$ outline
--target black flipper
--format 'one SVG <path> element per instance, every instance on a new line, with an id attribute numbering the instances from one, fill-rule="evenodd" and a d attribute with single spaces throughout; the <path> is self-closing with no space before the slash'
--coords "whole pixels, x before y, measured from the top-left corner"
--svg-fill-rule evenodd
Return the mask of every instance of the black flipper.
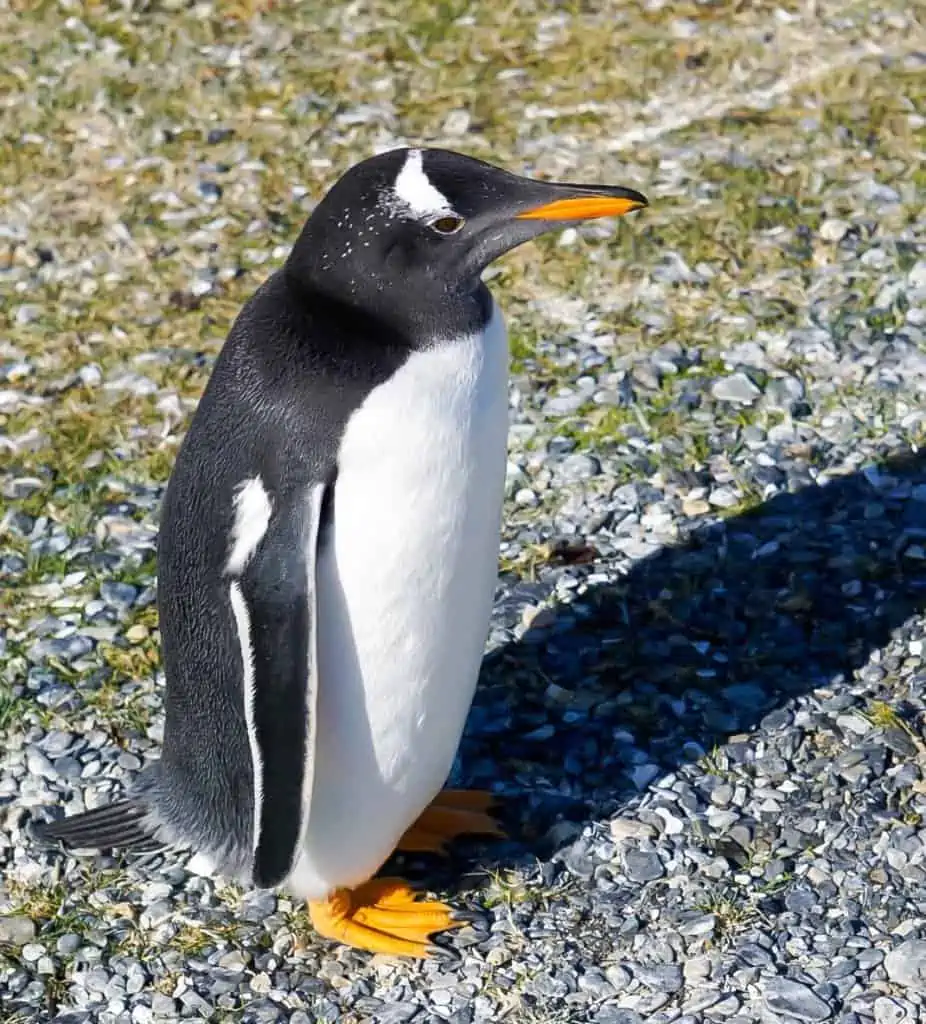
<path id="1" fill-rule="evenodd" d="M 36 823 L 33 827 L 33 834 L 39 841 L 59 841 L 72 848 L 91 849 L 114 849 L 151 850 L 162 846 L 147 821 L 149 813 L 145 807 L 131 800 L 124 800 L 50 823 Z"/>
<path id="2" fill-rule="evenodd" d="M 306 492 L 298 492 L 281 502 L 259 547 L 240 578 L 240 596 L 249 629 L 253 701 L 253 726 L 260 759 L 261 785 L 258 841 L 255 848 L 252 875 L 255 885 L 270 889 L 280 884 L 290 872 L 305 828 L 305 793 L 312 781 L 317 691 L 316 640 L 316 555 L 326 487 L 317 483 Z"/>

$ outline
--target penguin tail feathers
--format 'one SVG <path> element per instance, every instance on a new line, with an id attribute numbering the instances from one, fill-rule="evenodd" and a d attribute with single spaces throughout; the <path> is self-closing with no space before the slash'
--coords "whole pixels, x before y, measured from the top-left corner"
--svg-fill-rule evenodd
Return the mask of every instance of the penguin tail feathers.
<path id="1" fill-rule="evenodd" d="M 146 807 L 132 800 L 124 800 L 53 822 L 34 824 L 33 831 L 35 838 L 41 841 L 61 841 L 66 847 L 84 849 L 109 849 L 126 848 L 135 851 L 152 851 L 163 847 L 150 823 L 150 812 Z"/>

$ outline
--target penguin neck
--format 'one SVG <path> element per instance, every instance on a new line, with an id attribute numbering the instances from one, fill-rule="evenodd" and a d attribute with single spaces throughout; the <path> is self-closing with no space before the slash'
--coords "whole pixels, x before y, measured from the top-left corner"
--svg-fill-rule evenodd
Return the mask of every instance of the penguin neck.
<path id="1" fill-rule="evenodd" d="M 416 289 L 413 282 L 392 284 L 372 283 L 368 278 L 347 282 L 324 270 L 288 261 L 284 268 L 286 280 L 301 302 L 314 311 L 326 310 L 333 321 L 348 325 L 372 339 L 382 339 L 384 344 L 412 349 L 423 349 L 442 342 L 481 333 L 490 321 L 493 310 L 493 299 L 486 285 L 478 278 L 467 287 L 459 290 Z"/>

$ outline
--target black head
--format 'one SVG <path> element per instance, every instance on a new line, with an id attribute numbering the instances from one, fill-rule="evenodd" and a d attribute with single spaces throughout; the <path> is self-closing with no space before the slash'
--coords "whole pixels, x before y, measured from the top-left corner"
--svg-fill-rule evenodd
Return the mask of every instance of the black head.
<path id="1" fill-rule="evenodd" d="M 287 263 L 287 274 L 304 289 L 378 317 L 414 341 L 464 328 L 481 315 L 480 274 L 494 259 L 538 235 L 585 219 L 620 215 L 648 205 L 644 195 L 624 187 L 541 182 L 518 176 L 479 160 L 441 149 L 400 149 L 376 155 L 352 167 L 337 182 L 311 214 Z"/>

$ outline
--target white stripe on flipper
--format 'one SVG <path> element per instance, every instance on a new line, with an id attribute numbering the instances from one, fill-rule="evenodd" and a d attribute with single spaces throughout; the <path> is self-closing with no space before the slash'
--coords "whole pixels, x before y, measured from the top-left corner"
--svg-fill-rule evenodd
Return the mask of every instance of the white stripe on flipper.
<path id="1" fill-rule="evenodd" d="M 448 200 L 431 182 L 423 168 L 423 155 L 420 149 L 410 149 L 404 164 L 395 181 L 394 190 L 397 199 L 409 209 L 415 216 L 425 216 L 431 214 L 454 212 Z"/>
<path id="2" fill-rule="evenodd" d="M 252 849 L 256 851 L 259 843 L 263 792 L 263 769 L 254 713 L 254 665 L 250 617 L 239 582 L 235 580 L 230 584 L 229 593 L 240 645 L 243 671 L 243 687 L 245 719 L 252 764 L 253 791 L 253 824 Z"/>
<path id="3" fill-rule="evenodd" d="M 320 483 L 312 485 L 307 496 L 307 514 L 308 522 L 316 525 L 308 540 L 305 556 L 309 605 L 309 637 L 307 654 L 308 662 L 306 680 L 306 709 L 307 719 L 301 808 L 302 816 L 298 842 L 294 852 L 291 868 L 297 864 L 307 838 L 314 780 L 318 698 L 318 662 L 317 649 L 318 602 L 317 557 L 319 543 L 318 538 L 326 486 Z"/>
<path id="4" fill-rule="evenodd" d="M 271 502 L 259 476 L 241 483 L 234 498 L 235 518 L 232 528 L 232 544 L 225 570 L 229 574 L 240 575 L 258 547 L 266 532 L 272 510 Z"/>

